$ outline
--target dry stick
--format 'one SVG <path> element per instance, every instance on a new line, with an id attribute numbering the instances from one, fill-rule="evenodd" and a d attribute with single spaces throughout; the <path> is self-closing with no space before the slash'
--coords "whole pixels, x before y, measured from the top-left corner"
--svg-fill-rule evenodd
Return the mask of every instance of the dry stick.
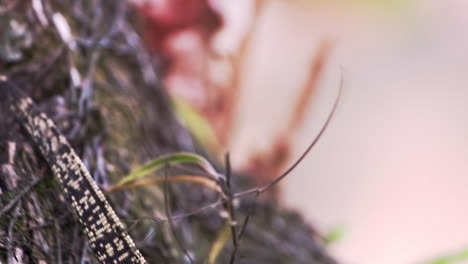
<path id="1" fill-rule="evenodd" d="M 193 263 L 193 260 L 188 252 L 179 239 L 178 239 L 173 221 L 170 210 L 169 205 L 168 189 L 168 185 L 167 176 L 168 178 L 167 170 L 167 166 L 165 169 L 165 173 L 164 178 L 165 176 L 164 190 L 163 195 L 164 193 L 164 202 L 166 214 L 171 231 L 173 234 L 174 238 L 186 257 L 189 259 L 190 263 Z"/>
<path id="2" fill-rule="evenodd" d="M 230 226 L 233 243 L 234 248 L 231 254 L 230 260 L 230 264 L 234 264 L 237 252 L 238 252 L 239 244 L 236 227 L 237 223 L 236 224 L 236 219 L 235 212 L 233 207 L 232 198 L 229 201 L 228 207 L 230 216 L 229 218 L 230 222 Z"/>
<path id="3" fill-rule="evenodd" d="M 220 199 L 215 202 L 209 204 L 199 208 L 191 212 L 174 216 L 174 217 L 171 218 L 174 220 L 181 219 L 197 214 L 209 209 L 213 209 L 217 207 L 216 206 L 220 205 L 222 201 L 221 199 Z M 163 219 L 163 221 L 167 221 L 170 219 Z"/>
<path id="4" fill-rule="evenodd" d="M 238 197 L 254 193 L 260 194 L 266 191 L 274 186 L 286 177 L 292 171 L 297 167 L 308 154 L 311 150 L 317 143 L 328 127 L 335 112 L 336 112 L 337 106 L 341 98 L 343 87 L 343 76 L 340 82 L 340 86 L 338 94 L 332 109 L 325 123 L 320 131 L 316 137 L 299 158 L 296 162 L 292 165 L 282 174 L 277 177 L 272 181 L 268 184 L 262 187 L 258 187 L 254 188 L 241 192 L 235 194 L 234 197 Z"/>
<path id="5" fill-rule="evenodd" d="M 256 201 L 259 195 L 259 193 L 256 193 L 253 202 L 250 206 L 247 212 L 247 214 L 241 227 L 241 229 L 238 234 L 237 237 L 238 242 L 239 244 L 244 234 L 250 219 L 250 218 L 254 211 L 256 206 Z M 236 254 L 237 254 L 239 247 L 240 246 L 238 246 L 234 248 L 231 256 L 231 263 L 229 264 L 234 264 Z"/>
<path id="6" fill-rule="evenodd" d="M 230 260 L 230 264 L 233 264 L 235 261 L 236 254 L 238 250 L 239 246 L 237 232 L 236 227 L 237 223 L 236 222 L 236 217 L 233 202 L 233 197 L 231 187 L 231 172 L 230 157 L 228 152 L 225 156 L 226 176 L 226 186 L 227 184 L 226 192 L 224 200 L 225 204 L 225 207 L 229 214 L 229 222 L 231 233 L 234 248 L 231 254 Z"/>
<path id="7" fill-rule="evenodd" d="M 230 154 L 228 151 L 225 155 L 225 159 L 226 173 L 225 178 L 226 176 L 226 183 L 229 190 L 231 189 L 231 169 L 230 158 Z"/>

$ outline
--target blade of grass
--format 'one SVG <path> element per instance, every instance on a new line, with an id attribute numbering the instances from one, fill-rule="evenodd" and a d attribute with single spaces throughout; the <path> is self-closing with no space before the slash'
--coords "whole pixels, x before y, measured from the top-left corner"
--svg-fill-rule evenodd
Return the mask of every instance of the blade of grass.
<path id="1" fill-rule="evenodd" d="M 147 185 L 164 183 L 165 181 L 172 182 L 188 182 L 200 184 L 204 186 L 217 192 L 222 193 L 222 191 L 218 185 L 214 180 L 204 177 L 200 176 L 184 175 L 177 175 L 166 178 L 152 178 L 139 180 L 129 183 L 118 185 L 113 186 L 106 190 L 106 192 L 111 192 L 117 190 L 128 189 Z"/>
<path id="2" fill-rule="evenodd" d="M 114 188 L 118 186 L 123 185 L 134 180 L 147 176 L 147 175 L 163 168 L 164 166 L 180 164 L 196 164 L 203 168 L 207 172 L 216 179 L 217 179 L 219 175 L 209 162 L 203 157 L 199 155 L 193 153 L 181 152 L 172 154 L 164 155 L 157 158 L 134 170 L 127 176 L 118 182 Z"/>
<path id="3" fill-rule="evenodd" d="M 208 264 L 215 264 L 215 262 L 221 251 L 224 247 L 229 237 L 230 233 L 230 226 L 229 222 L 227 222 L 219 233 L 217 237 L 210 250 L 208 257 Z"/>
<path id="4" fill-rule="evenodd" d="M 206 150 L 212 151 L 215 153 L 221 149 L 217 139 L 216 134 L 213 129 L 209 122 L 192 106 L 185 100 L 181 97 L 174 96 L 172 97 L 175 108 L 175 111 L 178 117 L 181 118 L 184 123 L 197 142 L 204 146 Z"/>

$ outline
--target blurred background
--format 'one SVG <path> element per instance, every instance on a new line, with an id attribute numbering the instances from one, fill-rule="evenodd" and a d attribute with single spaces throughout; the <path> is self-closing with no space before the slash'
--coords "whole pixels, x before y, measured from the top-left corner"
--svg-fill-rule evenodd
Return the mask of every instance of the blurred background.
<path id="1" fill-rule="evenodd" d="M 226 150 L 231 153 L 233 169 L 255 172 L 259 184 L 267 183 L 298 158 L 321 129 L 337 96 L 342 77 L 344 87 L 341 101 L 330 126 L 311 153 L 268 199 L 278 199 L 282 205 L 298 210 L 323 233 L 339 229 L 340 239 L 331 245 L 332 253 L 344 263 L 376 264 L 421 263 L 445 255 L 456 254 L 468 246 L 468 191 L 468 110 L 468 0 L 336 0 L 332 1 L 308 0 L 172 0 L 136 1 L 144 15 L 143 23 L 148 44 L 158 55 L 163 54 L 166 86 L 174 97 L 183 120 L 201 142 L 212 149 L 213 157 L 221 157 Z"/>

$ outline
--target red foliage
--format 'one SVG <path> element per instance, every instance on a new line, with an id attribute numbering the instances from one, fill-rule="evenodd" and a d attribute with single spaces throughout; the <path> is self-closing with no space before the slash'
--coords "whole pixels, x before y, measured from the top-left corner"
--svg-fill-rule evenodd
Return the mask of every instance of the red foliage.
<path id="1" fill-rule="evenodd" d="M 202 36 L 205 41 L 209 39 L 213 34 L 222 24 L 222 20 L 219 14 L 213 9 L 208 0 L 156 0 L 152 1 L 148 1 L 138 6 L 142 16 L 142 20 L 144 24 L 144 35 L 150 49 L 159 53 L 161 52 L 164 54 L 168 39 L 170 39 L 171 35 L 183 31 L 188 30 L 195 31 Z"/>

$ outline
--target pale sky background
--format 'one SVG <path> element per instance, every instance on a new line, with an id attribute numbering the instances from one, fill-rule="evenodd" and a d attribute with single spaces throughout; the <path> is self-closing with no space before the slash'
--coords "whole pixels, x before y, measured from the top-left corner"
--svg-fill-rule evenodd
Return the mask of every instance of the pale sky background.
<path id="1" fill-rule="evenodd" d="M 301 209 L 309 220 L 324 231 L 340 226 L 347 228 L 343 238 L 332 247 L 333 252 L 343 263 L 360 264 L 416 264 L 441 254 L 448 254 L 468 247 L 468 0 L 448 0 L 392 1 L 400 4 L 391 4 L 387 1 L 332 1 L 274 1 L 269 3 L 262 17 L 245 72 L 237 129 L 231 149 L 235 166 L 242 163 L 243 153 L 268 146 L 281 122 L 287 118 L 292 101 L 304 81 L 310 59 L 322 37 L 333 37 L 337 42 L 304 125 L 296 144 L 296 156 L 303 151 L 319 130 L 331 108 L 338 89 L 341 66 L 344 70 L 344 94 L 335 118 L 316 148 L 283 185 L 286 206 Z"/>

